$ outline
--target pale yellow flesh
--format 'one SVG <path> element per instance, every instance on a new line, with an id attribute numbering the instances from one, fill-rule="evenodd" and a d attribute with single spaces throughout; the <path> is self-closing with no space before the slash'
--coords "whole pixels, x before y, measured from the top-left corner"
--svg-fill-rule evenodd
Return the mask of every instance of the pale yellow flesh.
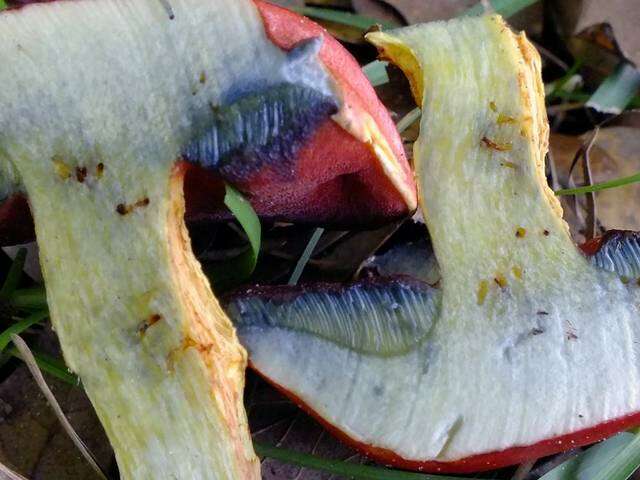
<path id="1" fill-rule="evenodd" d="M 191 252 L 188 234 L 183 223 L 182 172 L 173 170 L 180 151 L 230 89 L 266 86 L 283 80 L 280 71 L 287 56 L 267 40 L 258 13 L 250 0 L 171 0 L 175 20 L 170 20 L 160 1 L 80 0 L 39 5 L 0 15 L 0 65 L 0 173 L 16 171 L 31 202 L 52 319 L 68 365 L 79 376 L 112 442 L 122 479 L 259 479 L 259 463 L 253 452 L 242 400 L 246 355 Z M 77 179 L 76 166 L 87 170 L 82 182 Z"/>
<path id="2" fill-rule="evenodd" d="M 470 456 L 529 445 L 640 411 L 640 360 L 638 356 L 640 288 L 633 282 L 625 284 L 616 276 L 592 266 L 572 244 L 557 201 L 547 186 L 543 171 L 548 133 L 538 55 L 523 36 L 514 35 L 498 16 L 413 26 L 388 33 L 372 33 L 367 36 L 389 58 L 396 62 L 425 88 L 415 96 L 423 100 L 421 133 L 414 156 L 422 208 L 441 270 L 441 312 L 425 342 L 411 352 L 391 357 L 358 354 L 333 342 L 284 328 L 248 328 L 240 332 L 256 369 L 297 396 L 330 423 L 360 443 L 387 449 L 408 460 L 454 462 Z"/>

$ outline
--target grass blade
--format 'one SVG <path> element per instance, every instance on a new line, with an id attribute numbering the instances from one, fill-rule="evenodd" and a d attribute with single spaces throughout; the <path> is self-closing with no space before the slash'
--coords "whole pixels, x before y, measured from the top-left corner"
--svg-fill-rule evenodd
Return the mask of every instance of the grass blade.
<path id="1" fill-rule="evenodd" d="M 601 112 L 611 114 L 620 114 L 629 105 L 640 88 L 640 71 L 628 62 L 622 62 L 616 69 L 613 74 L 606 78 L 587 102 L 587 106 L 595 109 Z"/>
<path id="2" fill-rule="evenodd" d="M 48 306 L 46 296 L 46 290 L 42 287 L 36 287 L 32 288 L 15 290 L 11 296 L 10 302 L 12 306 L 19 309 L 32 310 L 37 310 L 46 309 Z"/>
<path id="3" fill-rule="evenodd" d="M 7 9 L 7 5 L 5 1 L 6 0 L 0 0 L 0 11 L 5 9 L 6 7 Z"/>
<path id="4" fill-rule="evenodd" d="M 296 285 L 298 282 L 302 274 L 305 267 L 313 253 L 317 244 L 321 237 L 324 232 L 324 228 L 316 228 L 312 235 L 303 252 L 297 263 L 291 276 L 288 282 L 288 285 Z"/>
<path id="5" fill-rule="evenodd" d="M 32 350 L 31 352 L 38 366 L 41 370 L 62 381 L 68 384 L 76 387 L 80 385 L 80 381 L 78 377 L 71 373 L 69 371 L 65 364 L 59 360 L 42 353 Z M 23 358 L 18 350 L 13 346 L 7 348 L 6 352 L 16 358 L 23 360 Z"/>
<path id="6" fill-rule="evenodd" d="M 29 348 L 22 338 L 14 334 L 10 338 L 18 350 L 43 394 L 52 408 L 63 428 L 72 441 L 101 479 L 107 480 L 107 477 L 97 463 L 95 459 L 82 440 L 75 431 L 65 415 L 55 397 L 46 382 Z"/>
<path id="7" fill-rule="evenodd" d="M 386 68 L 389 63 L 385 61 L 375 60 L 362 67 L 363 72 L 370 82 L 374 87 L 379 86 L 385 84 L 389 82 L 388 74 Z"/>
<path id="8" fill-rule="evenodd" d="M 640 466 L 640 459 L 638 455 L 640 444 L 638 435 L 627 432 L 623 432 L 589 448 L 585 451 L 572 457 L 542 476 L 539 480 L 625 480 Z"/>
<path id="9" fill-rule="evenodd" d="M 400 120 L 397 124 L 398 133 L 402 133 L 420 118 L 422 113 L 420 108 L 416 107 L 402 118 Z"/>
<path id="10" fill-rule="evenodd" d="M 6 299 L 9 298 L 16 289 L 21 279 L 27 253 L 27 248 L 21 248 L 17 253 L 0 290 L 0 298 Z"/>
<path id="11" fill-rule="evenodd" d="M 239 266 L 245 278 L 252 274 L 256 266 L 259 254 L 261 242 L 261 225 L 258 217 L 250 203 L 236 190 L 231 186 L 227 184 L 224 202 L 227 207 L 234 215 L 242 227 L 248 238 L 251 248 L 240 260 L 241 265 Z"/>
<path id="12" fill-rule="evenodd" d="M 597 473 L 592 476 L 589 480 L 627 480 L 640 466 L 640 434 L 635 434 L 629 443 L 614 456 L 609 461 L 603 462 L 598 466 L 601 467 Z"/>
<path id="13" fill-rule="evenodd" d="M 489 0 L 489 3 L 495 12 L 500 14 L 506 18 L 510 17 L 517 13 L 521 10 L 537 2 L 539 0 Z M 485 8 L 483 3 L 479 3 L 464 12 L 462 16 L 477 16 L 485 13 Z"/>
<path id="14" fill-rule="evenodd" d="M 635 183 L 640 182 L 640 172 L 633 175 L 612 180 L 581 187 L 563 189 L 555 191 L 555 195 L 577 195 L 600 191 L 603 190 L 620 187 Z"/>
<path id="15" fill-rule="evenodd" d="M 575 61 L 571 68 L 559 79 L 550 84 L 553 88 L 551 92 L 548 94 L 546 96 L 548 100 L 556 97 L 563 90 L 565 86 L 578 72 L 581 69 L 584 62 L 581 58 L 580 60 Z"/>
<path id="16" fill-rule="evenodd" d="M 384 21 L 361 15 L 334 9 L 311 7 L 291 7 L 291 9 L 301 14 L 312 18 L 336 23 L 359 29 L 364 31 L 377 24 L 386 29 L 391 29 L 401 26 L 394 22 Z"/>
<path id="17" fill-rule="evenodd" d="M 26 318 L 13 324 L 0 334 L 0 353 L 7 347 L 11 340 L 11 335 L 18 335 L 32 326 L 42 321 L 47 318 L 49 314 L 47 310 L 42 310 L 32 314 Z"/>
<path id="18" fill-rule="evenodd" d="M 333 474 L 356 480 L 475 480 L 470 477 L 458 477 L 434 475 L 406 472 L 378 467 L 369 466 L 350 463 L 339 460 L 333 460 L 325 459 L 309 454 L 300 453 L 277 447 L 254 442 L 254 447 L 257 454 L 262 457 L 266 457 L 278 460 L 286 463 L 323 471 Z"/>

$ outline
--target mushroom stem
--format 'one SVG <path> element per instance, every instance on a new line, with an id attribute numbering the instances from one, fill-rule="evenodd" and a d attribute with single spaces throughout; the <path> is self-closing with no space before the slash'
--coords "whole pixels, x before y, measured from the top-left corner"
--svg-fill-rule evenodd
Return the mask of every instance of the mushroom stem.
<path id="1" fill-rule="evenodd" d="M 547 275 L 549 258 L 556 258 L 567 264 L 583 266 L 584 260 L 574 246 L 562 217 L 560 205 L 547 184 L 544 172 L 544 160 L 548 145 L 548 128 L 540 70 L 540 57 L 523 34 L 514 34 L 500 17 L 494 16 L 467 22 L 431 24 L 428 28 L 399 30 L 389 33 L 375 32 L 367 36 L 385 55 L 400 66 L 412 78 L 421 77 L 424 91 L 418 93 L 423 111 L 420 137 L 415 145 L 416 175 L 422 197 L 421 204 L 440 267 L 449 287 L 461 295 L 465 292 L 475 292 L 483 280 L 502 288 L 515 267 L 526 272 L 529 280 L 535 275 L 541 284 L 556 281 Z M 477 39 L 481 36 L 489 39 L 480 46 Z M 420 48 L 428 40 L 430 48 Z"/>
<path id="2" fill-rule="evenodd" d="M 81 188 L 69 196 L 69 184 L 55 182 L 44 189 L 30 189 L 52 321 L 61 343 L 67 364 L 80 377 L 113 445 L 122 478 L 259 478 L 259 466 L 253 452 L 242 402 L 246 353 L 237 341 L 234 329 L 213 295 L 197 261 L 193 256 L 183 218 L 182 168 L 176 166 L 170 176 L 153 168 L 141 173 L 145 177 L 144 197 L 134 196 L 124 202 L 128 208 L 119 210 L 106 194 L 86 198 Z M 72 221 L 51 222 L 62 214 Z"/>

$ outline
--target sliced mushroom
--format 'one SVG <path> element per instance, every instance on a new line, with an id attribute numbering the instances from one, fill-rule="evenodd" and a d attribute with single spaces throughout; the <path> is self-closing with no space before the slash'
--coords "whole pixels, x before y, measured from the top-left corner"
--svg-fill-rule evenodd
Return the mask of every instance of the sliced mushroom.
<path id="1" fill-rule="evenodd" d="M 186 154 L 207 154 L 202 160 L 210 168 L 189 164 L 185 177 L 186 219 L 191 224 L 230 219 L 230 212 L 223 206 L 224 188 L 223 181 L 231 182 L 248 196 L 258 214 L 265 219 L 315 224 L 371 227 L 406 215 L 416 208 L 415 186 L 400 138 L 390 117 L 353 57 L 320 26 L 289 11 L 266 2 L 255 0 L 260 23 L 254 22 L 253 28 L 264 29 L 259 42 L 265 42 L 264 34 L 275 45 L 288 52 L 290 67 L 286 73 L 276 73 L 279 64 L 266 65 L 265 58 L 258 60 L 249 77 L 224 93 L 221 104 L 233 107 L 221 112 L 217 107 L 213 116 L 218 122 L 212 126 L 212 118 L 193 129 L 200 132 L 200 151 L 195 144 Z M 19 176 L 13 167 L 5 162 L 0 168 L 0 227 L 0 246 L 19 243 L 34 239 L 33 227 Z M 205 97 L 217 73 L 203 70 L 190 72 L 189 90 L 197 102 Z M 265 55 L 255 44 L 245 44 L 242 48 L 253 55 Z M 301 87 L 318 81 L 325 82 L 322 92 Z M 234 139 L 218 140 L 220 134 L 230 133 L 239 125 Z M 229 32 L 228 42 L 243 42 L 242 36 Z M 282 82 L 295 83 L 297 88 L 283 90 Z M 263 116 L 269 115 L 278 122 L 265 122 Z M 330 91 L 333 99 L 321 98 Z M 242 61 L 239 56 L 226 61 Z M 264 65 L 266 70 L 259 71 L 258 65 Z M 279 135 L 283 128 L 287 135 Z"/>
<path id="2" fill-rule="evenodd" d="M 548 132 L 538 54 L 523 34 L 515 35 L 500 17 L 492 16 L 413 26 L 387 33 L 370 33 L 367 38 L 408 74 L 423 112 L 420 138 L 413 149 L 421 204 L 440 269 L 439 311 L 417 306 L 411 298 L 400 300 L 391 315 L 378 285 L 376 294 L 357 299 L 352 295 L 302 301 L 303 296 L 267 309 L 265 296 L 239 302 L 237 297 L 228 309 L 238 322 L 241 340 L 249 351 L 251 364 L 265 377 L 298 400 L 340 436 L 382 462 L 428 471 L 468 472 L 492 469 L 594 442 L 625 428 L 640 424 L 640 365 L 638 361 L 640 289 L 635 278 L 620 278 L 623 269 L 637 276 L 637 236 L 609 236 L 595 255 L 587 258 L 572 242 L 559 205 L 543 174 Z M 419 332 L 401 329 L 394 344 L 413 347 L 391 352 L 382 347 L 400 319 L 405 324 L 426 326 Z M 367 343 L 381 346 L 364 351 L 356 347 L 362 340 L 360 332 L 375 336 Z M 299 321 L 302 304 L 307 315 Z"/>
<path id="3" fill-rule="evenodd" d="M 198 168 L 202 175 L 191 180 L 209 195 L 207 171 L 245 186 L 267 213 L 291 219 L 307 193 L 296 167 L 309 139 L 324 139 L 338 149 L 358 131 L 341 136 L 318 132 L 351 107 L 349 94 L 317 55 L 326 40 L 292 26 L 301 36 L 287 53 L 269 40 L 261 14 L 269 14 L 282 25 L 294 20 L 269 5 L 245 0 L 172 0 L 169 13 L 158 0 L 78 0 L 34 4 L 0 13 L 0 64 L 0 191 L 10 196 L 20 191 L 28 200 L 33 215 L 51 315 L 68 366 L 80 377 L 113 446 L 122 479 L 201 478 L 259 479 L 259 463 L 253 452 L 242 400 L 246 355 L 192 253 L 184 219 L 183 181 Z M 411 208 L 412 183 L 396 188 L 397 175 L 409 171 L 405 159 L 392 147 L 398 138 L 381 135 L 365 145 L 381 165 L 342 171 L 374 186 L 353 192 L 356 196 L 386 192 L 390 210 L 378 209 L 380 216 L 406 214 Z M 31 219 L 7 203 L 1 206 L 3 241 Z M 295 192 L 287 209 L 278 195 L 257 180 L 265 169 Z M 317 219 L 328 220 L 339 213 L 319 204 Z M 329 55 L 347 55 L 333 43 Z M 390 121 L 377 104 L 375 114 Z M 349 130 L 366 117 L 357 115 Z M 375 130 L 375 120 L 362 123 Z"/>

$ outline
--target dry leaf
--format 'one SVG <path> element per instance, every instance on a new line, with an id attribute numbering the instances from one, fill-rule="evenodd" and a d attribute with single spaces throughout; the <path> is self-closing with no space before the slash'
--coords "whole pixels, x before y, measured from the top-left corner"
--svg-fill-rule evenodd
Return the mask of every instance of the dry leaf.
<path id="1" fill-rule="evenodd" d="M 611 127 L 601 129 L 590 155 L 593 181 L 597 183 L 634 174 L 640 172 L 640 137 L 636 128 L 628 127 Z M 604 229 L 621 229 L 640 230 L 640 183 L 603 191 L 596 193 L 597 217 Z M 581 137 L 575 137 L 555 134 L 551 138 L 551 148 L 561 182 L 565 187 L 568 183 L 568 172 L 575 153 L 589 133 Z M 575 168 L 573 177 L 578 186 L 583 181 L 580 168 Z M 571 209 L 569 203 L 573 201 L 570 196 L 562 199 L 566 211 Z M 569 218 L 568 221 L 575 231 L 580 230 L 581 225 L 576 225 L 576 219 Z"/>
<path id="2" fill-rule="evenodd" d="M 303 412 L 295 405 L 276 391 L 253 373 L 249 373 L 247 381 L 246 405 L 254 440 L 286 448 L 299 452 L 314 454 L 325 458 L 355 461 L 365 460 L 353 450 L 340 442 L 329 434 L 314 420 Z M 265 459 L 262 463 L 262 476 L 264 480 L 337 480 L 338 477 L 325 473 L 282 463 L 271 459 Z"/>
<path id="3" fill-rule="evenodd" d="M 605 22 L 610 24 L 620 47 L 627 57 L 638 65 L 640 62 L 640 37 L 637 30 L 640 23 L 640 5 L 637 1 L 621 0 L 608 0 L 605 7 L 604 2 L 597 0 L 562 0 L 550 3 L 557 15 L 563 34 L 568 37 L 579 33 L 595 24 Z"/>
<path id="4" fill-rule="evenodd" d="M 32 480 L 49 480 L 53 479 L 76 480 L 87 480 L 97 478 L 95 473 L 76 449 L 64 431 L 26 368 L 21 364 L 0 386 L 0 460 Z M 83 390 L 63 383 L 48 376 L 47 380 L 71 423 L 103 465 L 110 465 L 112 456 L 111 449 L 92 407 Z"/>

